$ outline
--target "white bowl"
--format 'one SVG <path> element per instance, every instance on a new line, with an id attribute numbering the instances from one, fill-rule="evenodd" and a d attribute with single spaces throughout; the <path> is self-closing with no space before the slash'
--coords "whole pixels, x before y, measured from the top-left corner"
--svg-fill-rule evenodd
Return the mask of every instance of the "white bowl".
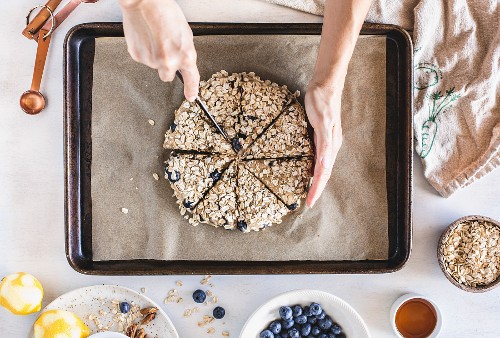
<path id="1" fill-rule="evenodd" d="M 397 337 L 404 338 L 399 331 L 396 326 L 395 322 L 396 318 L 396 314 L 399 308 L 406 302 L 412 299 L 422 299 L 426 301 L 432 305 L 435 311 L 436 315 L 436 325 L 434 329 L 428 338 L 433 338 L 437 337 L 441 330 L 442 324 L 442 316 L 438 307 L 436 303 L 430 299 L 424 296 L 417 294 L 412 293 L 410 294 L 406 294 L 398 298 L 393 304 L 391 308 L 390 315 L 390 320 L 393 330 Z"/>
<path id="2" fill-rule="evenodd" d="M 347 303 L 341 299 L 333 295 L 326 292 L 315 290 L 295 290 L 279 295 L 268 301 L 257 309 L 250 317 L 245 324 L 240 334 L 240 338 L 258 338 L 261 331 L 265 330 L 269 323 L 279 318 L 278 310 L 281 306 L 288 305 L 290 306 L 298 304 L 304 306 L 309 305 L 313 302 L 319 303 L 325 312 L 331 316 L 332 320 L 341 326 L 347 337 L 366 338 L 370 338 L 366 325 L 358 313 Z"/>

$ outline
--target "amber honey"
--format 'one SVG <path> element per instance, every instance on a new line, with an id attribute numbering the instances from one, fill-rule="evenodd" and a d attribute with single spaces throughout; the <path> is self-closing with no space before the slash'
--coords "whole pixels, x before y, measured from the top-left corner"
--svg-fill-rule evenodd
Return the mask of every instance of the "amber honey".
<path id="1" fill-rule="evenodd" d="M 400 306 L 396 313 L 395 322 L 396 327 L 402 336 L 406 338 L 424 338 L 429 336 L 435 328 L 437 323 L 437 315 L 432 304 L 425 300 L 419 298 L 415 298 L 407 301 Z"/>

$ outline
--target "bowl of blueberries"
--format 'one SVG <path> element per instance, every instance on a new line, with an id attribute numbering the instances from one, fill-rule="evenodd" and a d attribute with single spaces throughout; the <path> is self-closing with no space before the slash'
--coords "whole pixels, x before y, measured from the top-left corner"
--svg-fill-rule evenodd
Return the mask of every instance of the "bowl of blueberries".
<path id="1" fill-rule="evenodd" d="M 369 333 L 365 323 L 357 312 L 347 303 L 334 295 L 319 290 L 295 290 L 280 295 L 270 300 L 257 309 L 249 318 L 241 331 L 240 338 L 302 338 L 306 337 L 323 338 L 370 338 Z"/>

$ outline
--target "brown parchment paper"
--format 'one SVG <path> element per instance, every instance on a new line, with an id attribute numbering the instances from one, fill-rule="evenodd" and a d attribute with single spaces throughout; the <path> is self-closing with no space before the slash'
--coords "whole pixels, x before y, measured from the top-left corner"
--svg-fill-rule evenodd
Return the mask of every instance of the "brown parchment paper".
<path id="1" fill-rule="evenodd" d="M 177 80 L 172 83 L 161 83 L 156 72 L 133 61 L 127 53 L 126 44 L 123 38 L 100 38 L 96 40 L 92 113 L 92 166 L 91 170 L 93 258 L 97 260 L 132 259 L 193 260 L 343 260 L 388 259 L 388 225 L 386 194 L 385 155 L 385 37 L 366 36 L 359 39 L 350 64 L 342 100 L 344 143 L 338 155 L 331 179 L 324 193 L 313 209 L 305 208 L 286 219 L 284 223 L 257 233 L 244 234 L 211 227 L 203 224 L 193 228 L 179 213 L 172 190 L 163 176 L 164 161 L 169 155 L 162 147 L 165 131 L 173 120 L 175 110 L 183 100 L 181 83 Z M 312 72 L 319 44 L 319 36 L 195 36 L 199 65 L 202 80 L 222 69 L 232 72 L 253 71 L 262 77 L 288 86 L 292 92 L 298 88 L 303 94 Z M 160 181 L 154 180 L 153 173 L 160 175 Z M 156 121 L 154 127 L 148 123 L 149 119 Z M 128 208 L 128 213 L 122 213 L 121 208 Z"/>

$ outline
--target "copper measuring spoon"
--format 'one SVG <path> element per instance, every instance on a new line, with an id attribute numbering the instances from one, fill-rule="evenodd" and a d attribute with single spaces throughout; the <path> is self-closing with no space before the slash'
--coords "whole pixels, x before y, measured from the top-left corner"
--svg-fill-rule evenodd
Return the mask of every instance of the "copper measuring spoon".
<path id="1" fill-rule="evenodd" d="M 95 3 L 99 1 L 100 0 L 72 0 L 64 6 L 55 16 L 55 22 L 53 30 L 54 30 L 81 4 L 82 3 Z M 49 22 L 46 22 L 42 29 L 49 29 L 50 25 Z M 39 31 L 36 35 L 35 33 L 33 37 L 36 40 L 38 40 L 40 33 Z"/>

